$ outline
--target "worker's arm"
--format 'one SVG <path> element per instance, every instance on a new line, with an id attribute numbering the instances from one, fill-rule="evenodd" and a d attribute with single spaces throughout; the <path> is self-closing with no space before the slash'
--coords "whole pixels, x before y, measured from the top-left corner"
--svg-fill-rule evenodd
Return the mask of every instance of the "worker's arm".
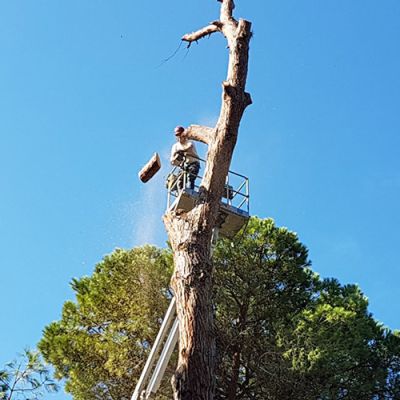
<path id="1" fill-rule="evenodd" d="M 170 161 L 172 165 L 174 165 L 179 166 L 183 160 L 183 156 L 182 152 L 177 149 L 177 145 L 176 144 L 172 146 Z"/>
<path id="2" fill-rule="evenodd" d="M 194 142 L 190 141 L 191 145 L 189 149 L 190 155 L 197 159 L 199 159 L 199 158 L 196 147 L 194 143 Z"/>

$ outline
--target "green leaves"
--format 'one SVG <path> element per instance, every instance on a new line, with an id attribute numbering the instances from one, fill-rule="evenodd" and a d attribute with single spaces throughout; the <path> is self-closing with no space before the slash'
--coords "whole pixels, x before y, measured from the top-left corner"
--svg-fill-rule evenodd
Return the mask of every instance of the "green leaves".
<path id="1" fill-rule="evenodd" d="M 76 294 L 76 302 L 69 301 L 64 304 L 61 320 L 47 326 L 39 346 L 45 358 L 54 365 L 57 377 L 66 379 L 66 390 L 77 399 L 128 399 L 134 390 L 135 382 L 141 371 L 147 354 L 157 334 L 160 322 L 168 304 L 170 295 L 168 290 L 171 271 L 171 257 L 168 252 L 149 246 L 128 251 L 117 249 L 96 266 L 92 276 L 72 280 L 71 285 Z"/>
<path id="2" fill-rule="evenodd" d="M 275 227 L 273 220 L 252 218 L 246 229 L 232 241 L 220 240 L 214 252 L 214 284 L 215 326 L 218 360 L 216 400 L 267 400 L 283 399 L 300 400 L 353 400 L 400 399 L 400 335 L 383 327 L 373 319 L 368 310 L 368 301 L 357 285 L 342 285 L 335 279 L 322 279 L 311 270 L 307 248 L 299 242 L 297 235 L 284 228 Z M 56 377 L 65 379 L 67 389 L 76 400 L 109 399 L 122 400 L 130 398 L 157 333 L 171 296 L 169 282 L 172 271 L 172 256 L 170 251 L 147 246 L 130 250 L 117 249 L 96 266 L 92 276 L 72 280 L 71 285 L 76 295 L 76 300 L 64 303 L 61 321 L 50 323 L 45 329 L 39 347 L 46 360 L 55 366 Z M 172 360 L 157 399 L 171 399 L 169 379 L 175 367 Z"/>
<path id="3" fill-rule="evenodd" d="M 400 341 L 398 336 L 385 329 L 369 315 L 367 299 L 356 285 L 342 285 L 335 279 L 321 280 L 310 268 L 307 249 L 298 240 L 297 235 L 284 228 L 276 228 L 273 221 L 252 218 L 244 235 L 236 237 L 232 244 L 222 240 L 215 252 L 215 294 L 217 335 L 220 361 L 217 377 L 218 395 L 222 400 L 230 393 L 235 393 L 237 399 L 364 399 L 395 398 L 400 389 L 399 374 Z"/>
<path id="4" fill-rule="evenodd" d="M 45 392 L 56 392 L 59 386 L 51 379 L 49 370 L 42 361 L 38 352 L 27 349 L 20 355 L 18 359 L 12 361 L 6 364 L 5 369 L 0 370 L 0 399 L 15 400 L 36 400 L 42 397 Z"/>

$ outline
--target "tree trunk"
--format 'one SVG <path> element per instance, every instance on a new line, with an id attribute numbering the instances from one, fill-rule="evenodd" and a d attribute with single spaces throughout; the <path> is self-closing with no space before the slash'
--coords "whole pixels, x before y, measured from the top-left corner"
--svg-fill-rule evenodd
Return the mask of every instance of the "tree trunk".
<path id="1" fill-rule="evenodd" d="M 238 319 L 238 335 L 237 342 L 233 345 L 232 349 L 233 353 L 232 362 L 232 371 L 230 380 L 227 392 L 227 400 L 237 400 L 237 393 L 241 363 L 241 356 L 243 348 L 243 340 L 241 340 L 242 335 L 246 329 L 247 321 L 248 310 L 249 306 L 247 302 L 240 307 Z"/>
<path id="2" fill-rule="evenodd" d="M 172 285 L 177 303 L 177 314 L 180 322 L 179 357 L 177 370 L 173 379 L 174 400 L 210 400 L 214 399 L 215 381 L 215 343 L 213 327 L 212 294 L 212 284 L 211 239 L 219 209 L 220 201 L 237 139 L 239 126 L 244 110 L 252 101 L 245 89 L 247 75 L 249 42 L 251 37 L 251 23 L 244 20 L 236 21 L 232 15 L 234 4 L 233 0 L 219 0 L 221 4 L 220 20 L 214 22 L 196 32 L 184 35 L 182 40 L 188 42 L 188 47 L 193 42 L 215 32 L 221 32 L 227 39 L 229 50 L 229 59 L 227 79 L 222 84 L 222 102 L 219 120 L 214 128 L 191 125 L 186 131 L 190 139 L 202 141 L 208 145 L 205 174 L 200 186 L 199 200 L 193 209 L 188 213 L 168 212 L 164 215 L 164 221 L 173 251 L 175 268 L 172 280 Z"/>
<path id="3" fill-rule="evenodd" d="M 240 368 L 241 354 L 241 350 L 239 345 L 235 345 L 233 349 L 231 349 L 235 352 L 233 354 L 232 371 L 227 393 L 227 400 L 236 400 L 237 396 L 237 388 L 239 377 Z"/>

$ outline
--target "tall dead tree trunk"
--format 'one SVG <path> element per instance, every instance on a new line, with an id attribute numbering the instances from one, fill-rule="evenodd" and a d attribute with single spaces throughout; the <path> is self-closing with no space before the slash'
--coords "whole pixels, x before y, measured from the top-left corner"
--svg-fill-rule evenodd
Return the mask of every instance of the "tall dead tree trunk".
<path id="1" fill-rule="evenodd" d="M 229 53 L 228 75 L 222 86 L 222 103 L 218 122 L 214 128 L 195 125 L 191 125 L 187 130 L 188 138 L 208 144 L 205 174 L 199 189 L 200 195 L 197 204 L 190 212 L 184 213 L 169 211 L 164 216 L 164 222 L 173 250 L 175 267 L 172 284 L 177 303 L 177 312 L 180 324 L 179 355 L 178 366 L 173 380 L 174 400 L 212 400 L 214 396 L 215 382 L 215 342 L 213 328 L 213 316 L 211 300 L 212 286 L 211 237 L 218 213 L 220 201 L 237 139 L 239 126 L 245 108 L 251 104 L 251 97 L 245 90 L 248 66 L 248 54 L 251 35 L 251 23 L 245 20 L 235 20 L 233 16 L 234 0 L 218 0 L 221 4 L 220 19 L 197 31 L 183 36 L 182 40 L 189 44 L 213 33 L 220 32 L 227 38 Z"/>

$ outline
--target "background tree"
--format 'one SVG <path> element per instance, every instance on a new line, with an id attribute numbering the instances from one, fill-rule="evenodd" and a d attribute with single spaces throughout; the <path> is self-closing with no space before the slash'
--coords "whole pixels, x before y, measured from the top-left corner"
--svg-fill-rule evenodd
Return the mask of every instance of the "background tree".
<path id="1" fill-rule="evenodd" d="M 64 304 L 61 321 L 52 323 L 45 328 L 43 338 L 38 346 L 45 358 L 54 365 L 57 378 L 66 378 L 66 389 L 76 400 L 106 399 L 123 400 L 131 397 L 149 351 L 155 339 L 170 298 L 169 286 L 172 264 L 170 252 L 149 246 L 128 251 L 118 249 L 96 266 L 92 276 L 73 280 L 71 285 L 76 294 L 76 302 L 69 301 Z"/>
<path id="2" fill-rule="evenodd" d="M 291 369 L 290 361 L 284 358 L 285 349 L 280 346 L 277 339 L 281 333 L 285 334 L 293 316 L 309 305 L 317 290 L 318 278 L 309 268 L 308 252 L 293 233 L 284 228 L 276 228 L 272 220 L 261 220 L 252 218 L 244 234 L 236 237 L 232 243 L 221 241 L 215 250 L 215 294 L 217 333 L 219 354 L 217 387 L 218 399 L 269 399 L 296 398 L 296 388 L 300 383 L 302 375 Z"/>
<path id="3" fill-rule="evenodd" d="M 219 358 L 217 378 L 218 398 L 231 400 L 238 399 L 398 399 L 400 395 L 400 340 L 398 332 L 392 332 L 376 322 L 368 311 L 368 301 L 356 285 L 341 285 L 334 279 L 321 280 L 318 275 L 311 271 L 306 249 L 298 240 L 296 235 L 284 228 L 276 228 L 270 220 L 260 220 L 253 218 L 245 234 L 233 240 L 233 247 L 227 242 L 220 243 L 215 253 L 216 302 Z"/>
<path id="4" fill-rule="evenodd" d="M 398 386 L 400 353 L 398 332 L 392 333 L 374 320 L 367 310 L 368 301 L 357 286 L 353 285 L 341 286 L 335 279 L 323 281 L 320 286 L 319 295 L 307 310 L 294 317 L 292 327 L 289 334 L 283 340 L 289 342 L 284 346 L 288 348 L 286 355 L 291 361 L 294 368 L 300 371 L 312 380 L 317 391 L 323 399 L 358 399 L 362 398 L 391 399 L 398 399 L 400 394 Z"/>
<path id="5" fill-rule="evenodd" d="M 285 228 L 277 228 L 272 221 L 252 218 L 247 228 L 232 241 L 220 240 L 214 254 L 215 275 L 214 295 L 218 364 L 216 372 L 217 384 L 216 398 L 234 400 L 329 399 L 400 399 L 400 337 L 374 320 L 367 310 L 367 299 L 355 285 L 342 286 L 335 280 L 322 280 L 311 270 L 306 247 L 300 243 L 296 235 Z M 93 276 L 72 281 L 77 301 L 65 303 L 61 320 L 46 327 L 39 346 L 46 360 L 54 365 L 58 377 L 67 379 L 66 389 L 78 400 L 107 399 L 122 400 L 130 398 L 160 324 L 170 298 L 168 283 L 172 268 L 172 257 L 169 251 L 147 246 L 128 251 L 117 250 L 97 265 Z M 171 399 L 171 389 L 168 380 L 173 373 L 176 357 L 171 363 L 157 399 Z"/>
<path id="6" fill-rule="evenodd" d="M 50 376 L 50 371 L 42 361 L 38 352 L 26 349 L 17 359 L 6 364 L 4 369 L 0 370 L 0 399 L 9 400 L 16 400 L 20 399 L 27 400 L 36 400 L 42 397 L 45 392 L 57 392 L 58 386 Z"/>

